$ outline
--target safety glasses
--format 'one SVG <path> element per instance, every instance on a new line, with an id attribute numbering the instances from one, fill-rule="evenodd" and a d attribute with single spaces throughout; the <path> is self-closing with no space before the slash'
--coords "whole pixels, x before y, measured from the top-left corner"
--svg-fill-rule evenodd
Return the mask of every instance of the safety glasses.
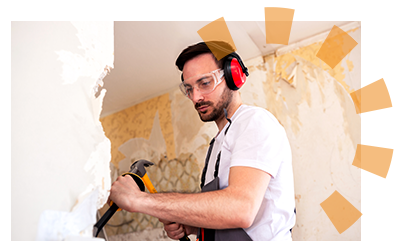
<path id="1" fill-rule="evenodd" d="M 200 93 L 204 95 L 211 93 L 222 81 L 222 77 L 224 76 L 224 70 L 220 69 L 218 69 L 208 73 L 191 77 L 185 80 L 179 85 L 180 89 L 184 95 L 191 99 L 193 98 L 193 90 L 195 89 Z"/>

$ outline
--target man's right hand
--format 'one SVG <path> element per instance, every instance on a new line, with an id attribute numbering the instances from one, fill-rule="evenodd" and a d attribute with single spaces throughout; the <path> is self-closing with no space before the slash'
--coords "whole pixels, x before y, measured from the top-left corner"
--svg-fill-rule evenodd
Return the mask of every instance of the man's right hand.
<path id="1" fill-rule="evenodd" d="M 160 222 L 164 224 L 164 229 L 167 233 L 168 237 L 172 238 L 170 239 L 178 240 L 186 235 L 195 234 L 197 233 L 197 228 L 180 224 L 178 223 L 168 221 L 160 219 L 159 220 Z"/>

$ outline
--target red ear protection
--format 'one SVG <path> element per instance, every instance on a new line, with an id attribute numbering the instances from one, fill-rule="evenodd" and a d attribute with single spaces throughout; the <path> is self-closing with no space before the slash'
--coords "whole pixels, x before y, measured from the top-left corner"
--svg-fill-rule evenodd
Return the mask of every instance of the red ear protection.
<path id="1" fill-rule="evenodd" d="M 223 68 L 224 72 L 224 76 L 228 87 L 232 90 L 237 90 L 241 88 L 245 82 L 247 76 L 249 76 L 248 70 L 244 65 L 239 55 L 234 52 L 225 57 L 224 60 L 224 66 Z M 183 82 L 183 74 L 181 74 L 181 79 Z"/>
<path id="2" fill-rule="evenodd" d="M 246 68 L 240 58 L 236 53 L 232 53 L 225 58 L 224 69 L 224 74 L 226 81 L 228 87 L 232 90 L 237 90 L 241 88 L 245 82 L 247 76 L 249 75 Z"/>

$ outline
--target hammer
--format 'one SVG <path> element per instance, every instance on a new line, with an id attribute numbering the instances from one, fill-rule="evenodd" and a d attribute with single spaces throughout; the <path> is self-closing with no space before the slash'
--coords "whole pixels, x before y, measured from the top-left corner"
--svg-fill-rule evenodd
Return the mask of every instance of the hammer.
<path id="1" fill-rule="evenodd" d="M 122 176 L 129 175 L 133 178 L 136 183 L 141 191 L 145 191 L 145 184 L 150 192 L 156 192 L 154 187 L 148 178 L 147 173 L 145 168 L 155 164 L 151 162 L 146 160 L 138 160 L 131 165 L 129 172 L 122 174 Z M 97 237 L 101 230 L 113 215 L 117 211 L 122 210 L 114 203 L 112 203 L 111 207 L 107 210 L 97 223 L 94 225 L 93 232 L 93 237 Z"/>
<path id="2" fill-rule="evenodd" d="M 122 176 L 129 175 L 133 178 L 141 191 L 144 192 L 144 187 L 145 185 L 151 194 L 157 193 L 157 192 L 150 180 L 144 167 L 148 167 L 155 164 L 151 162 L 144 160 L 138 160 L 133 163 L 129 172 L 122 174 Z M 117 211 L 121 210 L 117 205 L 111 201 L 111 206 L 104 214 L 100 219 L 93 227 L 93 237 L 97 237 L 101 230 L 114 214 Z M 190 241 L 186 234 L 178 240 L 182 241 Z"/>
<path id="3" fill-rule="evenodd" d="M 148 167 L 155 164 L 151 162 L 146 160 L 138 160 L 131 165 L 129 172 L 122 174 L 122 176 L 129 175 L 133 178 L 141 191 L 145 191 L 145 185 L 150 193 L 157 193 L 156 189 L 155 189 L 150 180 L 147 174 L 145 167 Z M 94 226 L 93 231 L 93 237 L 97 237 L 100 231 L 113 215 L 117 211 L 121 210 L 113 201 L 111 206 Z M 186 235 L 179 240 L 181 241 L 191 241 Z"/>

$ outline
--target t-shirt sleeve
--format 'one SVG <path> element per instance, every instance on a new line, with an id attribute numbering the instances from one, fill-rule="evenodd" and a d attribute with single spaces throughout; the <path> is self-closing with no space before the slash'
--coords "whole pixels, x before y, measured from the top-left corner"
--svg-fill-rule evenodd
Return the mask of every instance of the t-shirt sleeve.
<path id="1" fill-rule="evenodd" d="M 229 147 L 231 148 L 231 167 L 236 166 L 242 166 L 253 167 L 265 171 L 275 178 L 284 157 L 284 144 L 287 139 L 286 134 L 282 126 L 273 118 L 263 112 L 256 112 L 247 117 L 241 117 L 236 124 L 231 124 L 238 126 L 231 132 L 235 132 L 228 136 L 231 138 Z"/>

